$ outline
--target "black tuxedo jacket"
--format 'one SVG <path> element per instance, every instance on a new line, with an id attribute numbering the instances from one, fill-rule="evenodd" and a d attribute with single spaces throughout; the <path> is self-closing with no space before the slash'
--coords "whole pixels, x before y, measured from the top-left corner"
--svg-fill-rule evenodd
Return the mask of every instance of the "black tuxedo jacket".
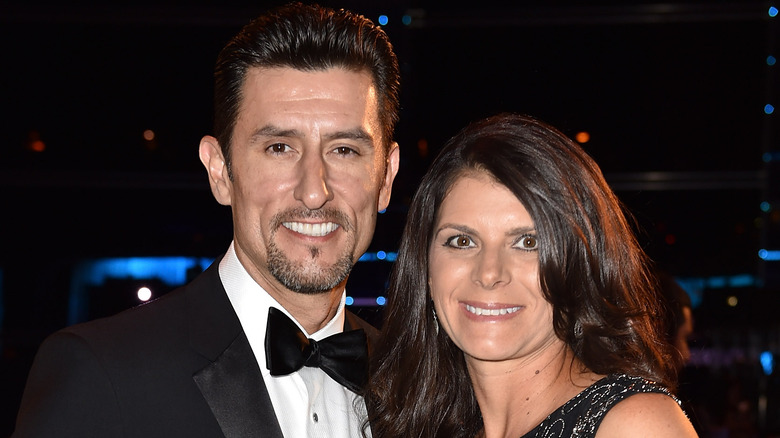
<path id="1" fill-rule="evenodd" d="M 152 302 L 110 317 L 66 328 L 52 335 L 41 345 L 30 372 L 18 416 L 14 438 L 37 437 L 227 437 L 282 437 L 258 364 L 219 278 L 217 261 L 192 282 Z M 378 331 L 347 311 L 345 330 L 364 328 L 369 338 L 369 348 Z"/>

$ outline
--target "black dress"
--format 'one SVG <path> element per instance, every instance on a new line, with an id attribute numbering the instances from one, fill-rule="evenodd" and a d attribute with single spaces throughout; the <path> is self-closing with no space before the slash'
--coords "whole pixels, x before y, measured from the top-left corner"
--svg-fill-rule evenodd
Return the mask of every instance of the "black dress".
<path id="1" fill-rule="evenodd" d="M 593 438 L 601 422 L 608 411 L 618 402 L 634 394 L 647 393 L 661 393 L 670 396 L 679 404 L 679 400 L 671 394 L 669 390 L 655 383 L 639 377 L 615 374 L 607 376 L 596 382 L 571 399 L 552 413 L 536 427 L 520 438 Z"/>

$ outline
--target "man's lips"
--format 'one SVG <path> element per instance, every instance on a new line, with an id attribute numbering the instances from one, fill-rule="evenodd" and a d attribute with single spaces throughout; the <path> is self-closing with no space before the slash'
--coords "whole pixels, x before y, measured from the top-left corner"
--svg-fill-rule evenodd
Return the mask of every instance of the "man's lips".
<path id="1" fill-rule="evenodd" d="M 281 223 L 284 227 L 294 232 L 311 237 L 323 237 L 333 232 L 340 227 L 338 224 L 332 222 L 314 223 L 300 222 L 288 221 Z"/>

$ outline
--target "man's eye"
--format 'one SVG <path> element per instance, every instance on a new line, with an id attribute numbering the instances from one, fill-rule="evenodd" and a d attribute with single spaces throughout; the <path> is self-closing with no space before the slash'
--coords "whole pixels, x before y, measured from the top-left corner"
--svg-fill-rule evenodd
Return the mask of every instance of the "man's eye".
<path id="1" fill-rule="evenodd" d="M 463 235 L 454 236 L 449 238 L 445 243 L 446 246 L 457 248 L 467 248 L 475 246 L 475 245 L 471 238 L 467 236 Z"/>
<path id="2" fill-rule="evenodd" d="M 266 149 L 270 152 L 275 153 L 282 153 L 287 151 L 291 148 L 287 145 L 282 143 L 276 143 L 271 145 Z"/>
<path id="3" fill-rule="evenodd" d="M 335 152 L 340 155 L 344 155 L 357 154 L 357 152 L 355 149 L 345 146 L 340 146 L 334 149 Z"/>
<path id="4" fill-rule="evenodd" d="M 520 238 L 515 245 L 517 248 L 530 251 L 537 250 L 539 245 L 537 237 L 533 235 L 525 235 Z"/>

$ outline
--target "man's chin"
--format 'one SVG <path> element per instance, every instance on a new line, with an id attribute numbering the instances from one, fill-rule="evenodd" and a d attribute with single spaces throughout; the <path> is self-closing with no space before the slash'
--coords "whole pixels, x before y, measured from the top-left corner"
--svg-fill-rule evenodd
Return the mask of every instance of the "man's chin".
<path id="1" fill-rule="evenodd" d="M 278 275 L 274 274 L 277 280 L 288 289 L 299 294 L 310 295 L 315 295 L 329 293 L 334 289 L 344 284 L 346 277 L 340 278 L 301 278 L 300 276 Z"/>
<path id="2" fill-rule="evenodd" d="M 317 287 L 311 286 L 313 287 L 306 287 L 298 289 L 289 289 L 293 292 L 302 295 L 310 296 L 321 295 L 330 293 L 334 289 L 330 288 L 325 290 L 322 290 Z"/>
<path id="3" fill-rule="evenodd" d="M 269 249 L 267 262 L 269 272 L 287 289 L 295 292 L 308 295 L 326 293 L 344 284 L 353 266 L 352 253 L 331 254 L 323 253 L 322 248 L 311 246 L 303 253 L 296 251 L 294 253 L 282 251 L 273 244 Z"/>
<path id="4" fill-rule="evenodd" d="M 352 268 L 351 260 L 347 259 L 346 263 L 344 260 L 326 268 L 321 268 L 310 265 L 269 264 L 270 273 L 284 286 L 291 291 L 308 295 L 327 293 L 340 286 L 343 286 Z"/>

